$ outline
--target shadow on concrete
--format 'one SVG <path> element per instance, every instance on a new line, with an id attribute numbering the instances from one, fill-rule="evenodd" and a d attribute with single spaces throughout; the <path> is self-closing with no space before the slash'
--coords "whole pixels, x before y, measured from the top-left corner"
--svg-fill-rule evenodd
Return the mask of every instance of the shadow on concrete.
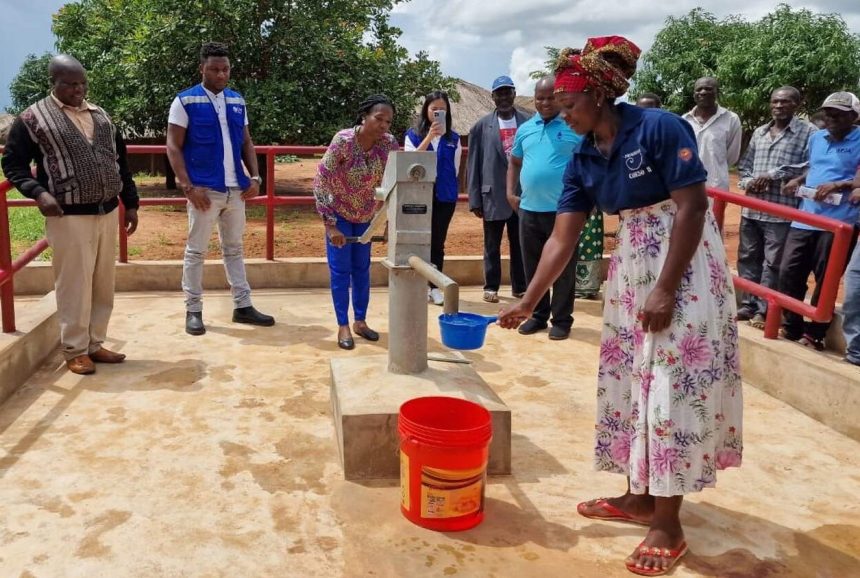
<path id="1" fill-rule="evenodd" d="M 690 528 L 687 533 L 692 549 L 682 562 L 687 568 L 703 576 L 725 578 L 766 577 L 793 578 L 839 578 L 859 575 L 860 553 L 860 525 L 823 525 L 806 532 L 795 531 L 763 518 L 705 503 L 686 503 L 682 510 L 682 523 Z M 727 528 L 730 534 L 727 539 L 731 547 L 717 554 L 705 555 L 715 549 L 706 545 L 696 548 L 695 533 L 716 533 L 718 528 Z M 753 550 L 776 551 L 775 558 L 760 558 Z"/>
<path id="2" fill-rule="evenodd" d="M 493 522 L 489 524 L 482 524 L 473 529 L 462 532 L 445 534 L 452 540 L 476 545 L 500 548 L 506 548 L 533 543 L 544 548 L 566 552 L 577 545 L 579 537 L 577 532 L 567 526 L 547 521 L 540 512 L 522 491 L 513 479 L 509 478 L 506 484 L 517 503 L 513 504 L 492 498 L 485 499 L 485 515 Z"/>
<path id="3" fill-rule="evenodd" d="M 207 324 L 207 332 L 234 338 L 244 345 L 267 347 L 284 347 L 293 345 L 304 344 L 325 350 L 337 349 L 336 336 L 336 327 L 330 328 L 320 325 L 295 325 L 283 323 L 277 323 L 271 327 L 258 327 L 248 326 L 244 327 L 213 325 Z"/>
<path id="4" fill-rule="evenodd" d="M 553 456 L 531 441 L 528 437 L 521 434 L 513 433 L 511 437 L 511 446 L 513 478 L 519 483 L 537 483 L 543 478 L 570 473 L 567 469 Z M 497 480 L 507 483 L 508 477 L 504 478 L 490 478 L 489 483 L 493 483 Z"/>
<path id="5" fill-rule="evenodd" d="M 11 447 L 6 449 L 6 455 L 0 459 L 0 480 L 8 471 L 52 426 L 56 420 L 66 413 L 83 392 L 114 393 L 132 391 L 153 391 L 166 389 L 181 392 L 197 392 L 204 386 L 199 382 L 208 375 L 206 364 L 198 360 L 184 359 L 173 362 L 140 359 L 128 360 L 121 364 L 97 364 L 97 373 L 87 376 L 76 376 L 67 370 L 61 354 L 57 351 L 32 378 L 0 407 L 0 433 L 4 432 L 46 393 L 60 395 L 60 399 Z M 68 387 L 62 383 L 72 381 L 75 385 Z"/>

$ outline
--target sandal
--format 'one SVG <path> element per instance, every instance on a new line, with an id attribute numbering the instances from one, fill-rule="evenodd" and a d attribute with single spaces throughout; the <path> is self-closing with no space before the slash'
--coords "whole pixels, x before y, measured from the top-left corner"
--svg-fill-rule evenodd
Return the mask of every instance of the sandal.
<path id="1" fill-rule="evenodd" d="M 756 329 L 761 330 L 765 329 L 766 320 L 764 315 L 760 314 L 756 314 L 748 321 L 748 325 Z"/>
<path id="2" fill-rule="evenodd" d="M 805 333 L 798 341 L 798 345 L 799 344 L 805 347 L 811 348 L 819 352 L 824 351 L 825 347 L 822 339 L 816 339 Z"/>
<path id="3" fill-rule="evenodd" d="M 638 553 L 666 559 L 669 563 L 667 567 L 658 569 L 637 568 L 636 564 L 628 560 L 625 564 L 628 570 L 635 574 L 645 576 L 660 576 L 669 573 L 680 558 L 686 554 L 688 548 L 685 541 L 676 549 L 653 547 L 647 547 L 643 541 L 638 548 Z"/>
<path id="4" fill-rule="evenodd" d="M 591 519 L 606 521 L 613 521 L 626 522 L 644 526 L 650 526 L 650 522 L 636 519 L 626 512 L 610 504 L 606 498 L 599 498 L 577 504 L 577 512 L 582 516 Z M 596 506 L 602 509 L 607 515 L 586 514 L 585 507 Z"/>

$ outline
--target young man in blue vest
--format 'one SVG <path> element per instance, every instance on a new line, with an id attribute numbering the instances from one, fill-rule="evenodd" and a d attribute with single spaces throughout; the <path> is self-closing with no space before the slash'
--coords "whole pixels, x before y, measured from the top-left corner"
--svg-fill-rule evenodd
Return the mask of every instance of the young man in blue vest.
<path id="1" fill-rule="evenodd" d="M 171 104 L 168 122 L 167 153 L 179 186 L 188 199 L 189 233 L 185 253 L 182 284 L 186 303 L 186 332 L 192 335 L 202 335 L 206 332 L 202 317 L 202 288 L 203 266 L 213 226 L 217 221 L 225 269 L 234 302 L 233 322 L 265 326 L 274 325 L 274 318 L 259 312 L 252 306 L 243 257 L 243 236 L 245 224 L 245 201 L 258 195 L 261 180 L 252 140 L 249 131 L 244 98 L 238 93 L 226 88 L 230 75 L 230 63 L 226 44 L 204 43 L 200 53 L 200 68 L 202 83 L 181 92 Z M 251 174 L 250 178 L 244 173 L 243 162 Z"/>

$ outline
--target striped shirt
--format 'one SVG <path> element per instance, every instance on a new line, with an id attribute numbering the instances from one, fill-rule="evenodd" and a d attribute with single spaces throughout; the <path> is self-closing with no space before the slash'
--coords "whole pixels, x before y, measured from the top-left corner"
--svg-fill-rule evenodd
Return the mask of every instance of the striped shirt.
<path id="1" fill-rule="evenodd" d="M 789 170 L 789 165 L 797 165 L 803 163 L 808 155 L 809 136 L 817 130 L 813 125 L 795 116 L 786 128 L 774 138 L 771 134 L 772 121 L 756 129 L 752 136 L 748 147 L 738 164 L 739 178 L 738 187 L 745 190 L 752 180 L 761 176 L 769 176 L 772 180 L 767 192 L 756 194 L 747 191 L 747 195 L 771 202 L 796 208 L 798 204 L 798 198 L 781 195 L 781 186 L 791 178 L 797 176 L 801 172 Z M 782 223 L 787 220 L 751 209 L 743 208 L 742 215 L 747 218 L 763 222 Z"/>

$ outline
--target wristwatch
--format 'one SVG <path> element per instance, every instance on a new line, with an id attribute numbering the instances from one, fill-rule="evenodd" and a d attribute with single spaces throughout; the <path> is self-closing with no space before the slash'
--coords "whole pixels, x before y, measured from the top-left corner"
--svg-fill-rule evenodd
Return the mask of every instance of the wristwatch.
<path id="1" fill-rule="evenodd" d="M 258 175 L 256 176 L 252 176 L 251 175 L 250 180 L 255 181 L 259 184 L 263 183 L 262 182 L 262 177 Z"/>

